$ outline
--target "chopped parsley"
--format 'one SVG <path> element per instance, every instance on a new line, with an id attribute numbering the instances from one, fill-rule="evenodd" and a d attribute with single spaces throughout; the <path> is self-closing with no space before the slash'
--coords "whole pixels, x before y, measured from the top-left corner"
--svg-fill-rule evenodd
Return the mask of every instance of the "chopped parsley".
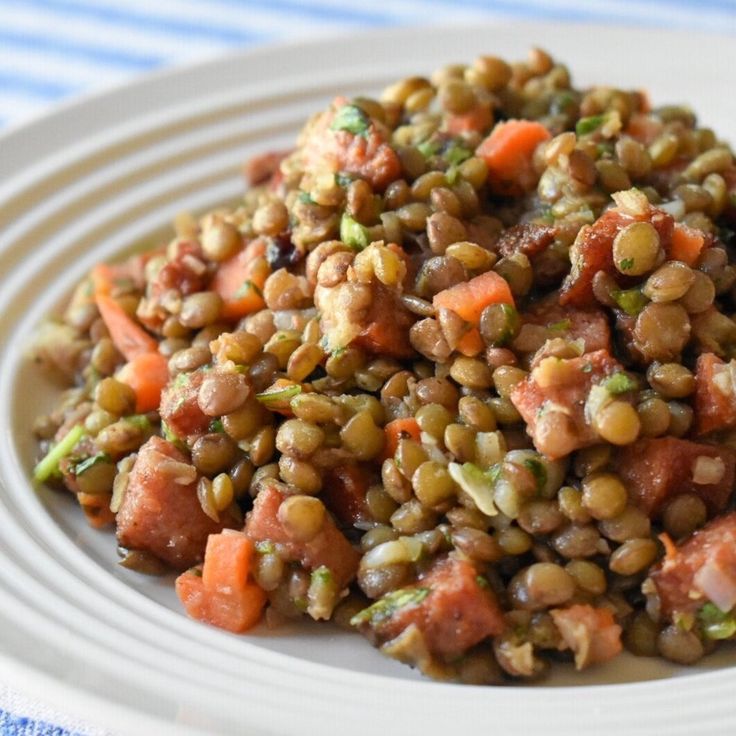
<path id="1" fill-rule="evenodd" d="M 260 541 L 255 544 L 255 548 L 258 553 L 263 555 L 268 554 L 273 554 L 277 551 L 274 543 L 269 540 L 263 540 L 265 541 Z"/>
<path id="2" fill-rule="evenodd" d="M 530 471 L 536 480 L 537 491 L 541 491 L 547 483 L 547 471 L 543 463 L 539 459 L 533 458 L 527 458 L 523 463 L 524 467 Z"/>
<path id="3" fill-rule="evenodd" d="M 323 564 L 319 567 L 311 572 L 311 584 L 330 585 L 333 581 L 333 576 L 331 570 Z"/>
<path id="4" fill-rule="evenodd" d="M 348 104 L 338 110 L 330 126 L 332 130 L 341 130 L 349 132 L 356 135 L 361 135 L 365 136 L 370 126 L 370 118 L 358 105 Z"/>
<path id="5" fill-rule="evenodd" d="M 71 454 L 75 447 L 82 438 L 86 436 L 83 425 L 76 425 L 70 429 L 68 433 L 60 440 L 55 444 L 51 448 L 45 456 L 34 468 L 33 475 L 34 479 L 39 482 L 43 482 L 55 475 L 59 473 L 59 464 L 62 459 Z"/>
<path id="6" fill-rule="evenodd" d="M 733 637 L 736 633 L 736 620 L 732 612 L 724 612 L 714 604 L 709 602 L 703 605 L 697 615 L 698 621 L 706 637 L 714 640 L 728 639 Z"/>
<path id="7" fill-rule="evenodd" d="M 628 392 L 637 389 L 637 382 L 624 372 L 617 372 L 605 380 L 602 385 L 609 394 L 616 395 Z"/>
<path id="8" fill-rule="evenodd" d="M 586 362 L 582 367 L 582 372 L 587 373 L 591 373 L 593 369 L 593 368 L 592 364 L 590 362 Z"/>
<path id="9" fill-rule="evenodd" d="M 635 263 L 633 258 L 623 258 L 618 264 L 619 269 L 623 271 L 627 271 L 632 269 L 634 267 Z"/>
<path id="10" fill-rule="evenodd" d="M 262 403 L 267 405 L 286 400 L 288 400 L 301 393 L 301 385 L 297 384 L 293 384 L 285 387 L 267 391 L 256 394 L 255 398 Z"/>
<path id="11" fill-rule="evenodd" d="M 342 172 L 340 172 L 335 175 L 335 180 L 336 184 L 342 188 L 346 188 L 352 183 L 353 179 L 352 175 Z"/>
<path id="12" fill-rule="evenodd" d="M 549 330 L 561 332 L 565 332 L 569 330 L 571 326 L 571 319 L 564 319 L 557 322 L 546 325 Z"/>
<path id="13" fill-rule="evenodd" d="M 307 204 L 315 204 L 309 192 L 302 191 L 298 194 L 297 198 L 300 203 Z"/>
<path id="14" fill-rule="evenodd" d="M 452 142 L 445 151 L 443 155 L 444 158 L 450 166 L 456 167 L 468 159 L 473 155 L 472 151 L 464 146 L 456 142 Z"/>
<path id="15" fill-rule="evenodd" d="M 369 241 L 368 230 L 345 212 L 342 216 L 340 224 L 340 239 L 348 246 L 356 250 L 362 250 L 369 245 Z"/>
<path id="16" fill-rule="evenodd" d="M 106 453 L 100 452 L 77 463 L 73 470 L 75 477 L 82 474 L 94 466 L 100 463 L 110 463 L 112 458 Z"/>
<path id="17" fill-rule="evenodd" d="M 180 438 L 172 431 L 170 427 L 166 421 L 162 420 L 161 423 L 161 431 L 163 436 L 166 440 L 179 447 L 183 447 L 185 445 Z"/>
<path id="18" fill-rule="evenodd" d="M 370 606 L 353 616 L 349 622 L 353 626 L 364 624 L 376 625 L 390 618 L 398 611 L 408 606 L 417 606 L 429 595 L 430 589 L 426 587 L 417 587 L 396 590 L 387 594 Z"/>
<path id="19" fill-rule="evenodd" d="M 438 141 L 431 141 L 427 140 L 419 143 L 416 147 L 422 155 L 426 158 L 430 158 L 435 155 L 440 151 L 441 145 Z"/>
<path id="20" fill-rule="evenodd" d="M 234 299 L 240 299 L 245 297 L 250 291 L 254 291 L 259 297 L 263 296 L 261 289 L 252 281 L 248 278 L 235 293 L 233 296 Z"/>
<path id="21" fill-rule="evenodd" d="M 218 418 L 211 421 L 207 430 L 211 433 L 224 433 L 224 428 L 222 420 Z"/>
<path id="22" fill-rule="evenodd" d="M 476 582 L 478 586 L 484 589 L 489 589 L 490 585 L 488 581 L 484 576 L 480 574 L 476 576 Z"/>
<path id="23" fill-rule="evenodd" d="M 621 309 L 627 314 L 631 316 L 636 316 L 642 311 L 649 301 L 638 288 L 613 291 L 611 295 Z"/>
<path id="24" fill-rule="evenodd" d="M 575 130 L 577 136 L 581 137 L 592 133 L 598 129 L 606 120 L 606 115 L 597 115 L 582 118 L 576 123 Z"/>

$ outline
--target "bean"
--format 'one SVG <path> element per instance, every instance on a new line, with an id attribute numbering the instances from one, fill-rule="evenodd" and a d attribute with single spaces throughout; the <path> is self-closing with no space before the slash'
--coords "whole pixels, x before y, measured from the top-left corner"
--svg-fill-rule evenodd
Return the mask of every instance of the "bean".
<path id="1" fill-rule="evenodd" d="M 555 501 L 551 500 L 534 500 L 525 504 L 522 508 L 517 519 L 519 526 L 528 533 L 536 536 L 544 534 L 549 534 L 562 525 L 564 521 L 564 517 Z"/>
<path id="2" fill-rule="evenodd" d="M 242 245 L 242 238 L 236 227 L 219 216 L 215 215 L 204 218 L 202 225 L 201 243 L 203 252 L 208 259 L 220 262 L 227 260 L 233 256 Z"/>
<path id="3" fill-rule="evenodd" d="M 638 656 L 644 656 L 651 657 L 656 656 L 658 651 L 657 642 L 658 633 L 659 633 L 657 624 L 652 620 L 646 612 L 640 612 L 635 614 L 626 628 L 624 635 L 624 642 L 628 650 Z"/>
<path id="4" fill-rule="evenodd" d="M 638 538 L 645 538 L 649 536 L 651 529 L 650 520 L 643 511 L 633 506 L 627 506 L 622 513 L 613 518 L 600 521 L 598 526 L 602 534 L 609 539 L 616 542 L 623 543 L 629 539 Z"/>
<path id="5" fill-rule="evenodd" d="M 235 372 L 213 371 L 204 378 L 199 389 L 197 400 L 199 407 L 205 415 L 214 417 L 232 413 L 242 406 L 250 394 L 250 389 L 243 375 Z"/>
<path id="6" fill-rule="evenodd" d="M 480 360 L 463 356 L 457 356 L 450 367 L 450 376 L 458 383 L 462 386 L 473 389 L 481 389 L 490 388 L 493 384 L 493 380 L 491 371 L 485 362 Z"/>
<path id="7" fill-rule="evenodd" d="M 305 380 L 317 367 L 324 357 L 324 351 L 317 344 L 306 343 L 299 346 L 290 356 L 288 360 L 286 372 L 289 379 L 298 383 Z"/>
<path id="8" fill-rule="evenodd" d="M 267 464 L 271 459 L 274 453 L 275 448 L 276 430 L 271 425 L 260 428 L 248 442 L 248 449 L 250 461 L 258 468 Z"/>
<path id="9" fill-rule="evenodd" d="M 417 382 L 415 389 L 415 395 L 421 404 L 440 404 L 450 411 L 456 411 L 459 398 L 459 393 L 456 387 L 448 380 L 444 378 L 436 378 L 432 377 L 423 379 Z"/>
<path id="10" fill-rule="evenodd" d="M 180 373 L 184 373 L 193 371 L 209 363 L 211 359 L 211 354 L 208 348 L 204 346 L 195 346 L 182 350 L 173 354 L 169 360 L 169 371 L 173 377 Z"/>
<path id="11" fill-rule="evenodd" d="M 647 379 L 651 387 L 666 399 L 683 398 L 692 394 L 695 388 L 695 380 L 691 371 L 686 367 L 678 363 L 662 363 L 654 362 L 647 368 Z"/>
<path id="12" fill-rule="evenodd" d="M 178 318 L 183 327 L 198 329 L 216 322 L 220 316 L 223 302 L 219 294 L 213 291 L 205 291 L 192 294 L 184 298 Z"/>
<path id="13" fill-rule="evenodd" d="M 434 528 L 437 518 L 436 514 L 431 510 L 426 508 L 416 499 L 412 499 L 401 505 L 392 515 L 390 520 L 393 527 L 402 534 L 414 534 Z"/>
<path id="14" fill-rule="evenodd" d="M 517 526 L 511 526 L 500 531 L 497 536 L 497 540 L 499 545 L 505 554 L 515 556 L 522 555 L 529 551 L 532 547 L 533 542 L 531 536 L 522 529 Z"/>
<path id="15" fill-rule="evenodd" d="M 397 466 L 404 477 L 411 480 L 419 466 L 428 460 L 428 456 L 426 450 L 417 442 L 411 439 L 400 439 L 398 443 L 394 458 Z"/>
<path id="16" fill-rule="evenodd" d="M 609 559 L 609 569 L 614 573 L 625 576 L 633 575 L 649 567 L 657 556 L 657 545 L 653 540 L 646 538 L 635 538 L 626 541 L 612 553 Z"/>
<path id="17" fill-rule="evenodd" d="M 570 486 L 565 486 L 558 491 L 558 503 L 560 510 L 564 516 L 570 520 L 579 524 L 584 524 L 590 521 L 590 515 L 583 505 L 582 492 L 575 488 Z"/>
<path id="18" fill-rule="evenodd" d="M 601 539 L 597 530 L 591 525 L 580 526 L 575 524 L 571 524 L 556 534 L 551 541 L 551 545 L 561 556 L 569 559 L 589 557 L 600 553 L 600 545 Z"/>
<path id="19" fill-rule="evenodd" d="M 275 199 L 260 206 L 253 214 L 252 223 L 255 232 L 262 235 L 276 236 L 288 228 L 289 222 L 289 214 L 285 204 L 279 200 Z"/>
<path id="20" fill-rule="evenodd" d="M 451 537 L 453 546 L 471 559 L 486 562 L 494 562 L 499 560 L 503 555 L 503 551 L 495 538 L 482 530 L 466 526 L 451 531 Z"/>
<path id="21" fill-rule="evenodd" d="M 444 443 L 447 450 L 453 454 L 456 460 L 460 462 L 473 462 L 475 458 L 475 447 L 476 431 L 469 427 L 460 424 L 452 423 L 445 428 L 444 439 Z"/>
<path id="22" fill-rule="evenodd" d="M 666 402 L 657 397 L 645 399 L 637 407 L 637 411 L 641 425 L 641 436 L 652 437 L 660 436 L 666 433 L 669 427 L 671 418 L 669 408 Z"/>
<path id="23" fill-rule="evenodd" d="M 115 415 L 119 416 L 132 413 L 135 409 L 136 395 L 133 389 L 128 385 L 113 378 L 105 378 L 96 385 L 95 392 L 95 400 L 101 409 Z"/>
<path id="24" fill-rule="evenodd" d="M 593 518 L 600 520 L 614 518 L 624 511 L 627 503 L 627 491 L 619 477 L 611 473 L 598 473 L 586 477 L 583 483 L 582 503 Z"/>
<path id="25" fill-rule="evenodd" d="M 650 271 L 656 265 L 660 252 L 660 239 L 657 231 L 649 222 L 634 222 L 620 230 L 613 241 L 613 256 L 616 267 L 619 271 L 627 275 L 641 275 Z"/>
<path id="26" fill-rule="evenodd" d="M 681 298 L 686 294 L 694 282 L 696 274 L 685 264 L 678 261 L 668 261 L 657 269 L 647 280 L 643 288 L 643 293 L 655 303 L 664 302 L 671 302 Z"/>
<path id="27" fill-rule="evenodd" d="M 521 573 L 517 579 L 517 585 L 512 584 L 515 593 L 514 597 L 519 605 L 526 610 L 538 610 L 562 604 L 569 600 L 575 592 L 575 580 L 562 566 L 552 563 L 542 562 L 533 564 Z"/>
<path id="28" fill-rule="evenodd" d="M 435 461 L 426 461 L 419 466 L 412 476 L 412 485 L 416 496 L 423 506 L 431 508 L 439 505 L 453 497 L 456 492 L 456 487 L 445 465 Z"/>
<path id="29" fill-rule="evenodd" d="M 287 498 L 281 503 L 278 509 L 278 518 L 288 535 L 297 542 L 308 542 L 313 540 L 322 529 L 326 518 L 326 511 L 322 502 L 318 499 L 310 496 L 300 495 L 295 495 Z"/>
<path id="30" fill-rule="evenodd" d="M 240 458 L 232 467 L 229 472 L 234 491 L 235 497 L 239 499 L 245 495 L 249 488 L 254 474 L 254 466 L 247 458 Z"/>
<path id="31" fill-rule="evenodd" d="M 494 254 L 487 250 L 472 242 L 463 241 L 461 242 L 455 242 L 447 247 L 445 254 L 458 260 L 470 271 L 483 270 L 488 270 L 496 260 Z"/>
<path id="32" fill-rule="evenodd" d="M 600 566 L 592 562 L 585 560 L 572 560 L 565 565 L 566 570 L 574 580 L 578 589 L 586 593 L 597 596 L 605 593 L 607 586 L 606 576 Z"/>
<path id="33" fill-rule="evenodd" d="M 463 396 L 458 403 L 458 416 L 464 423 L 480 432 L 493 432 L 496 428 L 496 423 L 495 416 L 489 406 L 480 399 L 474 396 Z"/>
<path id="34" fill-rule="evenodd" d="M 200 473 L 211 477 L 229 468 L 234 462 L 236 455 L 236 449 L 235 445 L 228 435 L 221 433 L 210 433 L 197 438 L 194 443 L 191 451 L 193 463 Z"/>
<path id="35" fill-rule="evenodd" d="M 668 433 L 677 437 L 681 437 L 687 434 L 692 424 L 693 416 L 693 410 L 691 406 L 677 401 L 669 401 L 668 406 L 670 413 L 670 421 Z"/>
<path id="36" fill-rule="evenodd" d="M 694 271 L 694 279 L 692 283 L 685 294 L 681 297 L 680 302 L 689 314 L 699 314 L 711 307 L 715 298 L 716 290 L 715 285 L 709 276 L 701 271 Z"/>
<path id="37" fill-rule="evenodd" d="M 311 456 L 323 444 L 325 436 L 324 431 L 315 425 L 300 419 L 288 419 L 279 426 L 276 436 L 276 449 L 280 452 L 301 459 L 305 459 Z"/>
<path id="38" fill-rule="evenodd" d="M 682 629 L 673 623 L 661 631 L 657 638 L 657 648 L 660 655 L 669 660 L 679 664 L 690 665 L 701 659 L 704 654 L 703 644 L 694 632 Z"/>
<path id="39" fill-rule="evenodd" d="M 697 495 L 690 493 L 684 493 L 676 496 L 665 506 L 662 516 L 662 522 L 665 529 L 673 538 L 680 539 L 688 536 L 707 521 L 707 509 L 702 499 Z"/>
<path id="40" fill-rule="evenodd" d="M 359 460 L 369 460 L 374 458 L 382 451 L 385 439 L 383 431 L 376 426 L 373 417 L 369 411 L 360 411 L 352 417 L 340 432 L 340 437 L 345 448 L 349 451 Z"/>
<path id="41" fill-rule="evenodd" d="M 614 445 L 625 445 L 634 442 L 639 435 L 641 424 L 637 412 L 630 404 L 620 400 L 614 400 L 602 407 L 596 415 L 595 420 L 596 429 L 602 438 Z"/>

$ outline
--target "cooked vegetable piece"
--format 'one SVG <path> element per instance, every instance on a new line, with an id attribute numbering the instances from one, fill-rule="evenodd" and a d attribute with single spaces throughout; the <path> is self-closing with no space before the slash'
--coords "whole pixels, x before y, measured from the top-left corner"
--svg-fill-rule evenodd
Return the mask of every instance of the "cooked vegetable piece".
<path id="1" fill-rule="evenodd" d="M 448 658 L 455 657 L 486 638 L 499 634 L 504 628 L 504 621 L 495 597 L 488 587 L 479 583 L 477 570 L 467 561 L 448 558 L 437 562 L 412 586 L 390 593 L 353 618 L 353 623 L 381 643 L 392 640 L 413 624 L 419 629 L 429 653 Z"/>
<path id="2" fill-rule="evenodd" d="M 264 239 L 259 238 L 250 242 L 244 249 L 227 261 L 220 264 L 209 286 L 223 299 L 222 318 L 235 320 L 264 308 L 263 290 L 266 280 L 271 271 L 265 258 L 267 245 Z"/>
<path id="3" fill-rule="evenodd" d="M 115 300 L 105 294 L 101 293 L 96 295 L 96 303 L 114 344 L 123 356 L 129 361 L 142 354 L 154 352 L 158 349 L 158 342 L 135 322 Z"/>
<path id="4" fill-rule="evenodd" d="M 733 360 L 727 364 L 711 352 L 699 355 L 696 363 L 694 407 L 695 417 L 695 430 L 698 435 L 705 435 L 715 431 L 736 427 L 736 385 L 734 381 L 734 368 L 736 364 Z"/>
<path id="5" fill-rule="evenodd" d="M 136 404 L 135 411 L 140 414 L 158 409 L 161 402 L 161 393 L 169 381 L 168 360 L 158 352 L 142 353 L 126 363 L 116 374 L 118 380 L 128 385 L 134 390 L 136 397 Z"/>
<path id="6" fill-rule="evenodd" d="M 485 160 L 488 167 L 488 174 L 490 186 L 495 193 L 503 195 L 518 195 L 530 190 L 537 184 L 537 176 L 532 165 L 532 157 L 537 146 L 551 138 L 549 131 L 540 123 L 535 121 L 510 119 L 497 124 L 489 135 L 478 147 L 476 154 Z"/>
<path id="7" fill-rule="evenodd" d="M 198 478 L 197 472 L 184 454 L 171 443 L 158 437 L 151 437 L 139 451 L 128 480 L 127 488 L 117 518 L 117 538 L 121 546 L 131 549 L 148 551 L 175 569 L 183 570 L 202 561 L 208 536 L 236 523 L 225 514 L 222 522 L 215 522 L 203 512 L 197 497 L 196 487 Z"/>
<path id="8" fill-rule="evenodd" d="M 621 637 L 621 627 L 616 623 L 610 610 L 606 608 L 598 608 L 585 604 L 578 604 L 562 609 L 553 609 L 550 614 L 565 643 L 574 653 L 576 670 L 583 669 L 590 665 L 607 661 L 619 654 L 622 650 Z"/>
<path id="9" fill-rule="evenodd" d="M 416 419 L 412 417 L 397 419 L 390 422 L 385 426 L 386 440 L 384 451 L 384 458 L 394 458 L 400 440 L 410 438 L 420 442 L 420 428 Z"/>
<path id="10" fill-rule="evenodd" d="M 370 518 L 366 500 L 366 496 L 370 483 L 370 472 L 365 466 L 354 463 L 339 466 L 328 471 L 325 475 L 321 497 L 327 507 L 344 526 L 352 526 L 360 522 L 364 522 Z"/>
<path id="11" fill-rule="evenodd" d="M 724 510 L 732 494 L 735 476 L 735 459 L 733 451 L 725 447 L 701 444 L 673 437 L 661 437 L 650 439 L 644 439 L 619 451 L 616 462 L 617 469 L 628 489 L 632 500 L 650 516 L 656 516 L 667 500 L 681 493 L 694 493 L 702 498 L 711 514 L 717 514 Z"/>

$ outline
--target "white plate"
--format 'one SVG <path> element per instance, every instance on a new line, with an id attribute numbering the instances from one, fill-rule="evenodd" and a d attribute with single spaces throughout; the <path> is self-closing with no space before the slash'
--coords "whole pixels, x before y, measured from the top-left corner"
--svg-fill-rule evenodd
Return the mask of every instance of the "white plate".
<path id="1" fill-rule="evenodd" d="M 152 580 L 118 568 L 112 536 L 90 531 L 71 502 L 61 494 L 34 493 L 28 481 L 34 446 L 29 428 L 32 418 L 50 404 L 49 382 L 21 361 L 28 334 L 92 264 L 140 241 L 154 243 L 178 210 L 202 210 L 237 198 L 242 190 L 238 167 L 250 154 L 290 146 L 302 121 L 336 95 L 374 91 L 405 73 L 427 73 L 445 61 L 470 60 L 481 51 L 521 59 L 530 45 L 542 45 L 570 65 L 578 84 L 599 82 L 648 89 L 655 103 L 688 101 L 721 135 L 736 140 L 736 100 L 731 87 L 736 55 L 731 38 L 656 31 L 520 24 L 511 26 L 386 31 L 363 36 L 265 49 L 151 77 L 134 85 L 77 103 L 0 138 L 0 342 L 0 623 L 0 677 L 68 711 L 128 734 L 201 731 L 258 734 L 350 734 L 479 732 L 564 734 L 585 727 L 599 734 L 691 734 L 723 734 L 736 728 L 732 691 L 736 685 L 732 649 L 685 673 L 654 660 L 621 657 L 614 665 L 577 675 L 564 667 L 549 686 L 482 688 L 431 683 L 375 652 L 362 638 L 313 624 L 239 638 L 189 621 L 180 611 L 169 580 Z"/>

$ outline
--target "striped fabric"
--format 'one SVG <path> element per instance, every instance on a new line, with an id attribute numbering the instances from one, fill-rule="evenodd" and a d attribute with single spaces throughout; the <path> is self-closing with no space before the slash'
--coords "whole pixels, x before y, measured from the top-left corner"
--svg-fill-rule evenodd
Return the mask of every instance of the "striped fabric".
<path id="1" fill-rule="evenodd" d="M 433 23 L 519 18 L 564 21 L 592 21 L 730 32 L 736 32 L 736 0 L 393 0 L 389 3 L 363 2 L 359 0 L 158 0 L 154 4 L 148 0 L 0 0 L 0 127 L 16 124 L 49 109 L 54 103 L 134 78 L 137 74 L 169 65 L 205 58 L 226 50 L 287 39 L 321 36 L 363 28 L 421 23 L 431 17 Z"/>
<path id="2" fill-rule="evenodd" d="M 118 84 L 151 70 L 206 58 L 227 50 L 294 38 L 312 38 L 365 28 L 426 23 L 429 17 L 434 24 L 519 19 L 598 22 L 736 33 L 736 0 L 391 0 L 390 4 L 355 0 L 155 0 L 17 0 L 0 0 L 0 128 L 16 125 L 51 108 L 55 104 L 81 94 Z M 80 736 L 78 728 L 90 736 L 94 730 L 80 726 L 11 690 L 5 682 L 0 688 L 0 733 L 4 736 Z"/>

